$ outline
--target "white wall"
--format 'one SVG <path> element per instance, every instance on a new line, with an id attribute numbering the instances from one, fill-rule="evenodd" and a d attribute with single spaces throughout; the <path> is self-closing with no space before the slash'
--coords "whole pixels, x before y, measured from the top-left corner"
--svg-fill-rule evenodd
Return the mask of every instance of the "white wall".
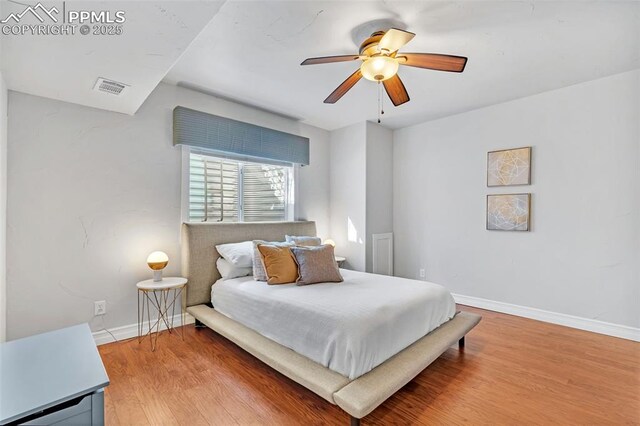
<path id="1" fill-rule="evenodd" d="M 0 73 L 0 343 L 6 340 L 6 321 L 7 317 L 6 304 L 6 219 L 7 195 L 7 117 L 8 93 L 6 85 L 1 72 Z"/>
<path id="2" fill-rule="evenodd" d="M 379 124 L 366 122 L 366 192 L 367 196 L 366 205 L 366 272 L 373 272 L 373 253 L 372 249 L 373 243 L 372 234 L 389 233 L 393 231 L 393 210 L 392 206 L 393 196 L 393 132 Z"/>
<path id="3" fill-rule="evenodd" d="M 366 123 L 363 122 L 332 131 L 330 135 L 330 208 L 331 237 L 336 243 L 336 254 L 346 257 L 345 268 L 365 271 L 366 255 L 365 249 L 366 233 Z"/>
<path id="4" fill-rule="evenodd" d="M 444 285 L 455 293 L 635 327 L 640 325 L 640 70 L 606 78 L 394 131 L 394 196 L 395 268 L 398 275 L 416 278 L 421 267 L 426 269 L 427 279 Z M 486 151 L 519 146 L 533 146 L 533 184 L 529 186 L 486 189 Z M 485 197 L 487 193 L 506 193 L 511 192 L 532 192 L 532 231 L 527 233 L 485 231 Z"/>
<path id="5" fill-rule="evenodd" d="M 281 117 L 174 86 L 160 84 L 134 117 L 13 92 L 9 98 L 8 191 L 8 338 L 15 338 L 90 320 L 93 330 L 136 323 L 136 282 L 151 276 L 144 260 L 152 250 L 165 250 L 171 258 L 166 275 L 175 275 L 180 273 L 181 157 L 180 148 L 172 146 L 172 109 L 179 105 L 309 137 L 311 141 L 311 165 L 300 169 L 297 183 L 298 217 L 317 221 L 319 235 L 326 236 L 329 228 L 329 172 L 327 160 L 329 156 L 328 132 Z M 93 319 L 93 302 L 97 300 L 107 300 L 107 316 Z"/>
<path id="6" fill-rule="evenodd" d="M 311 126 L 302 125 L 299 133 L 310 138 L 310 165 L 298 168 L 296 194 L 296 205 L 295 218 L 301 220 L 311 220 L 316 221 L 317 235 L 324 239 L 329 238 L 330 232 L 329 166 L 330 148 L 329 131 Z M 291 134 L 296 130 L 290 129 Z"/>
<path id="7" fill-rule="evenodd" d="M 372 234 L 392 232 L 392 179 L 393 135 L 391 131 L 375 123 L 363 122 L 332 131 L 330 135 L 330 190 L 331 234 L 336 244 L 336 253 L 347 258 L 345 267 L 361 271 L 372 271 Z"/>

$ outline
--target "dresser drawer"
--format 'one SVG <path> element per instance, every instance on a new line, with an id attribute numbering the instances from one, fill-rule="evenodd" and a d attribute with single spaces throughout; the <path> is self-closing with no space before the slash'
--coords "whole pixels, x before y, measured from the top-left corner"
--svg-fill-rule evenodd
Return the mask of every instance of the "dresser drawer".
<path id="1" fill-rule="evenodd" d="M 104 392 L 101 390 L 94 393 L 80 397 L 30 416 L 24 421 L 19 421 L 15 423 L 20 425 L 39 426 L 55 425 L 82 426 L 100 426 L 104 425 Z"/>

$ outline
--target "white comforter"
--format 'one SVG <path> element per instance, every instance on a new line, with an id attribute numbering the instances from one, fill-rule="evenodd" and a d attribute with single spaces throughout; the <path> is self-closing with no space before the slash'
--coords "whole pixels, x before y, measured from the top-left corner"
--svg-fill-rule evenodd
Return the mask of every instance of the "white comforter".
<path id="1" fill-rule="evenodd" d="M 287 285 L 268 285 L 264 282 L 255 281 L 251 276 L 219 281 L 212 286 L 212 303 L 216 310 L 284 346 L 343 375 L 353 379 L 366 373 L 453 317 L 455 313 L 455 303 L 450 293 L 443 287 L 433 283 L 345 270 L 341 270 L 345 281 L 341 283 L 324 283 L 305 286 Z"/>

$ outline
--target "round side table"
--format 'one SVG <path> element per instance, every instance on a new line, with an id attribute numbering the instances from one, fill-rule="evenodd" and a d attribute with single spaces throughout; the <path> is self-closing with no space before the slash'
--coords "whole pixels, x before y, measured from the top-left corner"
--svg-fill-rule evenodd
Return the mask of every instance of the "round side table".
<path id="1" fill-rule="evenodd" d="M 140 344 L 148 335 L 151 343 L 152 351 L 155 351 L 162 323 L 171 334 L 174 330 L 174 320 L 176 304 L 180 302 L 180 308 L 181 326 L 185 326 L 185 316 L 180 297 L 185 291 L 187 282 L 187 278 L 177 277 L 167 277 L 157 282 L 151 279 L 143 281 L 137 283 L 138 297 L 138 340 Z M 152 318 L 151 314 L 151 310 L 157 311 L 157 318 Z M 147 330 L 144 334 L 145 313 L 147 322 Z M 182 337 L 184 340 L 184 327 L 182 327 Z"/>
<path id="2" fill-rule="evenodd" d="M 343 264 L 346 260 L 346 258 L 342 256 L 337 256 L 336 254 L 335 259 L 337 263 L 340 268 L 344 265 Z"/>

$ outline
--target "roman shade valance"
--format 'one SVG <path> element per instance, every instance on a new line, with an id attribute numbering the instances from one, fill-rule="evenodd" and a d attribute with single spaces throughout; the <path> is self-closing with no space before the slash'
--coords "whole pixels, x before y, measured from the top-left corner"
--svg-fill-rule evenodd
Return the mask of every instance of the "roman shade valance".
<path id="1" fill-rule="evenodd" d="M 299 136 L 255 125 L 178 106 L 174 109 L 173 118 L 173 145 L 187 145 L 239 156 L 253 157 L 305 165 L 309 165 L 309 139 Z"/>

